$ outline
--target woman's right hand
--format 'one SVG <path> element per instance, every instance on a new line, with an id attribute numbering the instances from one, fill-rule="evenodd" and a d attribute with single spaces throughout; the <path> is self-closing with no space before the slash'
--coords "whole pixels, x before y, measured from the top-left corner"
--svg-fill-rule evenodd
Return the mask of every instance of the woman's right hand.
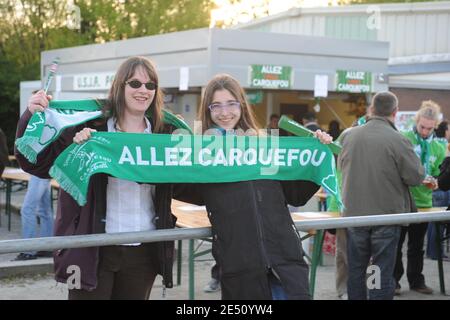
<path id="1" fill-rule="evenodd" d="M 28 103 L 28 110 L 33 114 L 36 112 L 42 112 L 47 108 L 52 97 L 51 95 L 46 95 L 43 90 L 40 90 L 34 94 L 29 98 Z"/>
<path id="2" fill-rule="evenodd" d="M 81 144 L 87 141 L 91 136 L 91 132 L 96 132 L 97 130 L 89 128 L 84 128 L 84 129 L 76 133 L 73 139 L 73 142 L 79 144 Z"/>

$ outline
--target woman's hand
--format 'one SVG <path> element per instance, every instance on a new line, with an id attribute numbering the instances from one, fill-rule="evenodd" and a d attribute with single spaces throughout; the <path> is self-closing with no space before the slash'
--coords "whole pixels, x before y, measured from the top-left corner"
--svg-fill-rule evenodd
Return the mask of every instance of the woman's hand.
<path id="1" fill-rule="evenodd" d="M 28 110 L 33 114 L 36 112 L 42 112 L 47 108 L 52 97 L 51 95 L 46 95 L 43 90 L 40 90 L 34 94 L 29 98 L 28 103 Z"/>
<path id="2" fill-rule="evenodd" d="M 322 144 L 328 144 L 332 143 L 333 139 L 333 137 L 327 133 L 319 129 L 314 132 L 314 136 L 319 139 Z"/>
<path id="3" fill-rule="evenodd" d="M 434 190 L 438 189 L 438 183 L 437 179 L 433 177 L 428 175 L 429 176 L 426 176 L 422 183 L 424 185 L 428 188 L 432 190 Z"/>
<path id="4" fill-rule="evenodd" d="M 91 138 L 91 132 L 96 132 L 97 130 L 89 128 L 84 128 L 84 129 L 76 133 L 73 139 L 73 142 L 79 144 L 81 144 L 85 142 L 89 139 Z"/>

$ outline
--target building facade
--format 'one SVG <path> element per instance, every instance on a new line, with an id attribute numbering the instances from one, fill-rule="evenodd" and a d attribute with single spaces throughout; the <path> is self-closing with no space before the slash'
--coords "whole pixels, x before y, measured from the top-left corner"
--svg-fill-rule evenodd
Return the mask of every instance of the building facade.
<path id="1" fill-rule="evenodd" d="M 417 110 L 423 100 L 432 99 L 441 105 L 445 118 L 450 119 L 450 1 L 435 1 L 436 2 L 401 3 L 314 8 L 295 8 L 280 14 L 256 20 L 236 27 L 241 30 L 247 30 L 324 37 L 346 40 L 367 40 L 387 42 L 390 44 L 389 53 L 388 80 L 390 90 L 398 95 L 401 111 L 410 111 Z"/>
<path id="2" fill-rule="evenodd" d="M 198 29 L 106 43 L 46 51 L 41 53 L 41 78 L 45 79 L 53 59 L 60 58 L 57 75 L 51 89 L 56 99 L 105 98 L 118 65 L 129 56 L 138 55 L 149 57 L 155 62 L 160 78 L 160 86 L 166 93 L 165 105 L 174 112 L 180 114 L 193 126 L 202 90 L 213 75 L 226 72 L 237 78 L 246 90 L 249 99 L 256 113 L 259 124 L 263 127 L 267 124 L 270 114 L 277 113 L 289 114 L 297 120 L 306 112 L 319 105 L 322 110 L 330 110 L 324 121 L 332 120 L 337 113 L 343 125 L 349 126 L 364 109 L 367 100 L 374 91 L 387 90 L 387 81 L 389 44 L 385 42 L 376 41 L 346 40 L 309 36 L 226 29 Z M 316 99 L 315 90 L 327 98 Z"/>

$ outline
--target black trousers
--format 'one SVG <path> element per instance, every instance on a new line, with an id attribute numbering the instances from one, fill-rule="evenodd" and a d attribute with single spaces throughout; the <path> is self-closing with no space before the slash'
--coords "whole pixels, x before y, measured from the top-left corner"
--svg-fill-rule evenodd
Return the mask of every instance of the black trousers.
<path id="1" fill-rule="evenodd" d="M 98 281 L 96 289 L 89 291 L 81 289 L 75 289 L 69 290 L 68 299 L 71 300 L 148 300 L 156 275 L 157 252 L 155 243 L 147 243 L 136 246 L 106 246 L 100 248 L 99 264 L 97 272 Z"/>
<path id="2" fill-rule="evenodd" d="M 408 281 L 410 288 L 416 288 L 425 285 L 425 279 L 422 273 L 423 269 L 424 253 L 424 241 L 428 223 L 421 223 L 417 224 L 411 224 L 406 227 L 402 227 L 401 233 L 397 249 L 397 257 L 394 272 L 394 277 L 397 282 L 398 283 L 404 273 L 404 269 L 402 261 L 402 247 L 407 233 L 408 234 L 407 255 L 407 265 L 406 272 Z"/>
<path id="3" fill-rule="evenodd" d="M 214 266 L 212 267 L 211 272 L 211 278 L 216 280 L 220 281 L 221 277 L 221 272 L 220 267 L 217 262 L 216 262 Z"/>

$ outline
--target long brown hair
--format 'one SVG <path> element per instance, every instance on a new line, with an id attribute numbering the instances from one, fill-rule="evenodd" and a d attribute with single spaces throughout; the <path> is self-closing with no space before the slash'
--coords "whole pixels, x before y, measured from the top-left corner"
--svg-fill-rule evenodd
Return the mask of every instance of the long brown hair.
<path id="1" fill-rule="evenodd" d="M 154 65 L 148 58 L 140 56 L 135 56 L 127 59 L 120 65 L 116 74 L 109 92 L 108 98 L 103 108 L 103 113 L 105 117 L 115 117 L 119 125 L 121 124 L 123 117 L 125 106 L 125 82 L 133 76 L 137 68 L 140 67 L 146 72 L 151 81 L 152 81 L 157 85 L 155 95 L 151 104 L 150 105 L 148 110 L 151 114 L 153 132 L 161 132 L 163 128 L 163 115 L 162 111 L 163 103 L 163 93 L 158 84 L 158 76 Z"/>
<path id="2" fill-rule="evenodd" d="M 217 90 L 228 90 L 241 105 L 241 118 L 240 118 L 236 129 L 241 129 L 245 131 L 252 129 L 258 132 L 259 128 L 255 119 L 255 115 L 246 98 L 244 91 L 237 80 L 230 75 L 226 74 L 218 74 L 209 81 L 203 93 L 200 105 L 199 116 L 198 117 L 202 124 L 202 133 L 214 126 L 208 106 L 212 103 L 214 94 Z"/>

